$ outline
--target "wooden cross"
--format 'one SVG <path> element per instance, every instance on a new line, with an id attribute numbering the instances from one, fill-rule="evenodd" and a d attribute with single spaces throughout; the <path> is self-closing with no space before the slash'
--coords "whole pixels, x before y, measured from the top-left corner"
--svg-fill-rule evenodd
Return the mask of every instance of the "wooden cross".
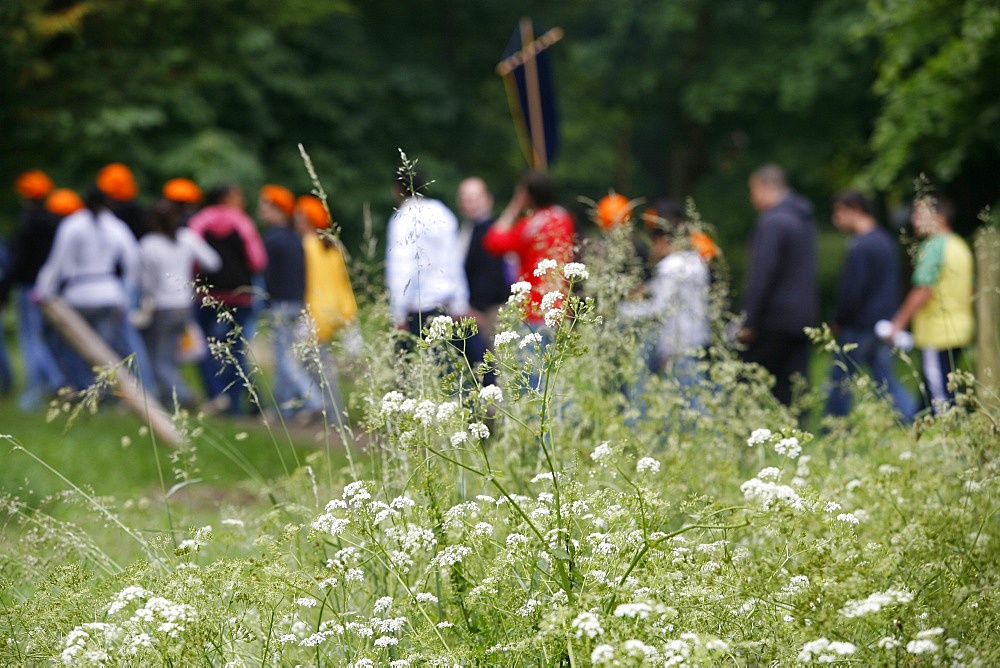
<path id="1" fill-rule="evenodd" d="M 528 122 L 533 154 L 532 167 L 544 170 L 548 165 L 544 133 L 544 125 L 542 112 L 536 59 L 537 55 L 563 38 L 564 34 L 562 29 L 558 27 L 551 29 L 538 38 L 534 38 L 532 20 L 526 17 L 520 20 L 521 49 L 499 63 L 496 68 L 497 74 L 503 77 L 506 83 L 510 86 L 513 71 L 522 65 L 525 70 L 525 83 L 529 114 Z"/>

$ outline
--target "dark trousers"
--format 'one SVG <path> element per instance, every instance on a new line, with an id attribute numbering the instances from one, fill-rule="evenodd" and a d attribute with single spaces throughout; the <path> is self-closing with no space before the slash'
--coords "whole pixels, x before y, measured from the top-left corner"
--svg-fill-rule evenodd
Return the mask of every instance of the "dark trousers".
<path id="1" fill-rule="evenodd" d="M 797 374 L 808 380 L 810 349 L 809 338 L 803 333 L 796 334 L 761 330 L 753 341 L 749 343 L 740 356 L 746 362 L 759 364 L 770 372 L 776 379 L 772 394 L 784 405 L 790 405 L 792 397 L 792 377 Z"/>

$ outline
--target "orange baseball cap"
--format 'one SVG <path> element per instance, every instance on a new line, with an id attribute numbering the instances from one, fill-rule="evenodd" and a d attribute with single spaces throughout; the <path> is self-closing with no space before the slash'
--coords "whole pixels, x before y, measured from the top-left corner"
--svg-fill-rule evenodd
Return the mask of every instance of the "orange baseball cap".
<path id="1" fill-rule="evenodd" d="M 132 170 L 122 163 L 109 163 L 99 171 L 97 177 L 97 187 L 107 196 L 118 201 L 128 201 L 134 199 L 139 191 Z"/>
<path id="2" fill-rule="evenodd" d="M 15 190 L 22 197 L 26 199 L 41 199 L 47 196 L 54 189 L 54 184 L 50 177 L 44 172 L 40 170 L 31 170 L 21 174 L 17 179 L 15 183 Z"/>
<path id="3" fill-rule="evenodd" d="M 302 212 L 313 227 L 317 229 L 324 229 L 330 226 L 330 218 L 322 201 L 317 197 L 313 195 L 304 195 L 299 197 L 296 203 L 296 210 Z"/>
<path id="4" fill-rule="evenodd" d="M 184 178 L 175 178 L 166 182 L 163 187 L 162 192 L 163 197 L 174 202 L 196 204 L 200 202 L 202 198 L 202 191 L 198 185 L 190 179 Z"/>
<path id="5" fill-rule="evenodd" d="M 289 216 L 293 214 L 295 206 L 295 198 L 292 192 L 283 186 L 269 184 L 262 187 L 260 193 L 260 197 L 270 202 L 276 206 Z"/>
<path id="6" fill-rule="evenodd" d="M 48 211 L 54 214 L 65 217 L 85 207 L 85 205 L 81 197 L 73 190 L 66 188 L 59 188 L 52 191 L 46 199 L 45 206 Z"/>
<path id="7" fill-rule="evenodd" d="M 630 222 L 632 215 L 633 206 L 629 199 L 623 195 L 616 193 L 610 193 L 598 201 L 596 207 L 596 213 L 597 223 L 604 229 L 609 229 Z"/>

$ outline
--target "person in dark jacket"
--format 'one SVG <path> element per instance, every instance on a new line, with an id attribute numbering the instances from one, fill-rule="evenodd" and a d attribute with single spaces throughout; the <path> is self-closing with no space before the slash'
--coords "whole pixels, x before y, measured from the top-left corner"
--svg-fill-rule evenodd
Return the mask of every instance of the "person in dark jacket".
<path id="1" fill-rule="evenodd" d="M 760 214 L 750 240 L 749 270 L 743 300 L 744 322 L 738 338 L 746 346 L 742 356 L 745 361 L 759 364 L 775 376 L 774 395 L 782 404 L 789 405 L 792 399 L 792 380 L 795 375 L 808 379 L 809 361 L 809 340 L 803 329 L 818 325 L 819 311 L 816 226 L 812 214 L 812 204 L 789 187 L 783 169 L 770 163 L 759 168 L 749 177 L 750 201 Z"/>
<path id="2" fill-rule="evenodd" d="M 918 408 L 916 400 L 900 382 L 893 371 L 892 345 L 876 336 L 875 327 L 880 320 L 891 320 L 900 302 L 900 267 L 897 245 L 889 233 L 877 223 L 870 201 L 858 190 L 846 190 L 837 195 L 833 203 L 833 222 L 838 229 L 852 236 L 848 252 L 841 272 L 831 326 L 842 351 L 836 357 L 830 371 L 826 414 L 841 416 L 847 415 L 851 407 L 850 379 L 862 366 L 867 367 L 880 390 L 888 393 L 902 419 L 907 423 L 912 421 Z"/>
<path id="3" fill-rule="evenodd" d="M 496 330 L 496 320 L 499 307 L 506 302 L 510 294 L 511 281 L 504 258 L 490 254 L 483 246 L 483 239 L 494 222 L 493 209 L 494 199 L 483 179 L 469 176 L 460 183 L 457 195 L 458 208 L 463 218 L 460 239 L 466 246 L 464 268 L 469 287 L 469 303 L 480 332 L 488 346 L 492 346 Z"/>

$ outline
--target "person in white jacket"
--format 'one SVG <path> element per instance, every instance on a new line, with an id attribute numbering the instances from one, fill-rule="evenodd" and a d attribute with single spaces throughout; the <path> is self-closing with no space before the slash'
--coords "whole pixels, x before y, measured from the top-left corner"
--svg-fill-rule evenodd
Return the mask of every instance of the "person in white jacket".
<path id="1" fill-rule="evenodd" d="M 93 187 L 85 197 L 86 207 L 64 219 L 59 225 L 51 251 L 36 280 L 35 289 L 38 300 L 60 297 L 77 311 L 117 354 L 124 358 L 134 353 L 126 330 L 130 291 L 137 285 L 139 274 L 139 249 L 134 236 L 126 224 L 114 216 L 108 208 L 104 194 Z M 68 348 L 63 352 L 68 381 L 77 390 L 85 388 L 92 382 L 93 374 L 88 364 Z"/>
<path id="2" fill-rule="evenodd" d="M 181 225 L 186 215 L 185 205 L 162 198 L 152 209 L 149 222 L 149 232 L 140 239 L 142 309 L 146 322 L 141 322 L 143 338 L 152 362 L 153 372 L 162 402 L 168 407 L 176 403 L 185 407 L 195 406 L 194 394 L 180 372 L 181 361 L 179 356 L 180 342 L 187 328 L 194 324 L 194 272 L 196 267 L 209 272 L 220 270 L 222 263 L 220 256 L 204 239 Z"/>

